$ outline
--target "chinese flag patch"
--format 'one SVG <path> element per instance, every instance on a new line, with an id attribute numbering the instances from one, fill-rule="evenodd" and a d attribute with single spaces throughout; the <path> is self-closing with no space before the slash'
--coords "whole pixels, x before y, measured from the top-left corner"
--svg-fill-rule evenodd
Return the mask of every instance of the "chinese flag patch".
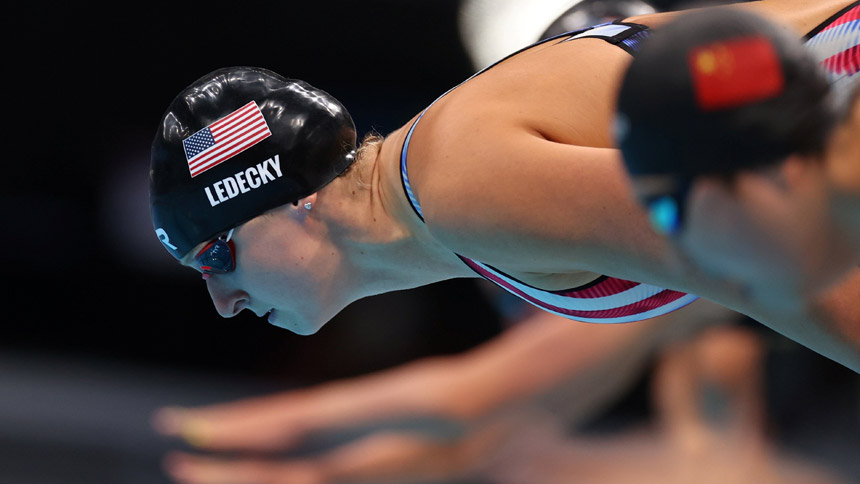
<path id="1" fill-rule="evenodd" d="M 704 111 L 710 111 L 729 108 L 774 97 L 783 91 L 785 81 L 778 54 L 770 41 L 762 35 L 718 42 L 692 49 L 688 55 L 688 62 L 692 77 L 693 88 L 698 106 Z"/>

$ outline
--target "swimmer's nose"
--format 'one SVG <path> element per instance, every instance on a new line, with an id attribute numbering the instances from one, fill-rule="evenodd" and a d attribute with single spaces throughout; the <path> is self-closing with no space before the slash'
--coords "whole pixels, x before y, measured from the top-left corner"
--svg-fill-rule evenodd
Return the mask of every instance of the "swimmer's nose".
<path id="1" fill-rule="evenodd" d="M 234 317 L 249 305 L 250 297 L 246 292 L 224 287 L 211 279 L 207 281 L 207 287 L 214 305 L 217 311 L 222 317 L 227 318 Z"/>

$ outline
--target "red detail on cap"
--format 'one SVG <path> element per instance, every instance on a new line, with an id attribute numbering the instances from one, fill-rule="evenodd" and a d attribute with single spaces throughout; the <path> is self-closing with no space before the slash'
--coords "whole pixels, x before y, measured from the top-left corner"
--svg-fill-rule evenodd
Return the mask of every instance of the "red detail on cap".
<path id="1" fill-rule="evenodd" d="M 757 36 L 719 42 L 694 48 L 688 53 L 688 62 L 691 73 L 694 92 L 697 104 L 704 112 L 734 107 L 774 97 L 783 91 L 785 82 L 780 60 L 776 51 L 772 44 L 766 37 Z"/>

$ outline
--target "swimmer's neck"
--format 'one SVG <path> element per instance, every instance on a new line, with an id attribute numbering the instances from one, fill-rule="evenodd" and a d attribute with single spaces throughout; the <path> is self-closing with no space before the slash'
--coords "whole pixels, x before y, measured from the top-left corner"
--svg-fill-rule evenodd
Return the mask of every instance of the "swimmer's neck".
<path id="1" fill-rule="evenodd" d="M 404 133 L 398 130 L 385 137 L 383 141 L 364 150 L 354 168 L 356 172 L 338 178 L 321 190 L 313 209 L 322 211 L 319 215 L 326 220 L 330 237 L 340 249 L 343 260 L 347 262 L 349 277 L 355 281 L 356 298 L 420 286 L 458 277 L 475 277 L 474 273 L 450 250 L 438 243 L 415 213 L 406 197 L 400 180 L 399 157 Z"/>
<path id="2" fill-rule="evenodd" d="M 463 277 L 475 277 L 475 275 L 450 249 L 439 242 L 414 210 L 405 192 L 401 176 L 401 151 L 409 128 L 415 118 L 405 125 L 386 136 L 378 151 L 373 167 L 374 173 L 372 191 L 374 197 L 373 212 L 384 214 L 390 221 L 407 239 L 415 254 L 409 257 L 421 260 L 406 261 L 415 264 L 428 264 L 434 268 L 427 267 L 427 276 L 439 280 Z M 421 161 L 413 157 L 409 160 L 413 167 Z"/>

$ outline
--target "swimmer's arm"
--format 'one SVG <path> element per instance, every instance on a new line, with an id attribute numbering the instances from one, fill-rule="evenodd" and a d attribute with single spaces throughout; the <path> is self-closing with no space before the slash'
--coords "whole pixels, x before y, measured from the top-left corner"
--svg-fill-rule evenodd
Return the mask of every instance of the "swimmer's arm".
<path id="1" fill-rule="evenodd" d="M 632 196 L 632 189 L 616 149 L 577 146 L 549 141 L 536 132 L 517 127 L 489 126 L 485 122 L 481 129 L 468 139 L 458 140 L 446 151 L 460 154 L 460 158 L 437 160 L 433 171 L 427 173 L 421 188 L 421 199 L 427 226 L 437 238 L 455 252 L 508 270 L 537 273 L 560 273 L 589 271 L 671 287 L 682 278 L 681 268 L 674 268 L 670 248 L 651 228 L 644 213 Z M 480 140 L 481 133 L 491 134 L 493 139 Z"/>
<path id="2" fill-rule="evenodd" d="M 573 420 L 596 409 L 628 384 L 647 359 L 662 347 L 676 340 L 684 339 L 706 327 L 731 321 L 738 317 L 737 313 L 707 301 L 700 300 L 671 313 L 634 324 L 593 324 L 577 322 L 534 308 L 528 308 L 529 314 L 519 323 L 498 337 L 473 350 L 454 357 L 450 370 L 461 375 L 458 380 L 463 386 L 449 393 L 459 396 L 457 404 L 449 403 L 449 408 L 457 410 L 456 414 L 461 417 L 476 418 L 505 406 L 521 404 L 539 404 L 560 398 L 565 401 L 564 414 Z"/>
<path id="3" fill-rule="evenodd" d="M 824 329 L 846 347 L 844 360 L 836 359 L 860 373 L 860 328 L 860 268 L 853 270 L 838 283 L 811 300 L 806 305 L 806 312 L 811 320 Z"/>
<path id="4" fill-rule="evenodd" d="M 651 353 L 665 333 L 679 325 L 675 318 L 657 318 L 635 325 L 599 325 L 574 322 L 553 314 L 530 308 L 530 313 L 524 320 L 496 338 L 473 350 L 451 358 L 450 372 L 460 375 L 452 381 L 462 386 L 451 386 L 450 396 L 446 408 L 460 418 L 471 419 L 478 418 L 503 407 L 536 401 L 556 387 L 587 385 L 584 392 L 589 395 L 571 399 L 568 416 L 583 415 L 614 395 Z M 604 374 L 607 366 L 613 366 L 617 372 Z M 696 313 L 691 311 L 688 315 L 694 325 Z"/>
<path id="5" fill-rule="evenodd" d="M 512 271 L 560 273 L 585 270 L 697 294 L 749 316 L 792 339 L 860 373 L 860 275 L 847 280 L 826 296 L 789 311 L 763 307 L 759 302 L 746 300 L 732 288 L 696 273 L 694 267 L 680 261 L 678 254 L 650 228 L 647 218 L 635 200 L 617 150 L 574 146 L 547 141 L 535 133 L 498 127 L 496 144 L 472 143 L 483 148 L 469 153 L 472 162 L 447 166 L 447 183 L 439 183 L 435 173 L 427 177 L 422 194 L 428 226 L 438 239 L 458 253 Z"/>
<path id="6" fill-rule="evenodd" d="M 337 428 L 372 422 L 385 430 L 383 422 L 390 420 L 394 427 L 405 418 L 432 417 L 468 422 L 486 417 L 500 409 L 540 402 L 548 393 L 559 392 L 570 396 L 565 403 L 565 415 L 572 418 L 585 415 L 604 404 L 634 378 L 644 361 L 667 342 L 682 338 L 702 328 L 729 320 L 734 314 L 700 300 L 675 312 L 637 324 L 607 325 L 576 323 L 556 315 L 530 308 L 512 327 L 495 338 L 461 354 L 424 358 L 402 366 L 354 378 L 330 382 L 314 387 L 197 408 L 164 408 L 155 417 L 156 428 L 163 434 L 182 437 L 198 448 L 213 450 L 240 449 L 268 450 L 295 445 L 309 435 Z"/>
<path id="7" fill-rule="evenodd" d="M 855 269 L 831 288 L 819 294 L 811 296 L 789 310 L 781 310 L 777 308 L 766 308 L 752 304 L 744 304 L 743 312 L 781 334 L 855 371 L 860 373 L 860 269 Z"/>

